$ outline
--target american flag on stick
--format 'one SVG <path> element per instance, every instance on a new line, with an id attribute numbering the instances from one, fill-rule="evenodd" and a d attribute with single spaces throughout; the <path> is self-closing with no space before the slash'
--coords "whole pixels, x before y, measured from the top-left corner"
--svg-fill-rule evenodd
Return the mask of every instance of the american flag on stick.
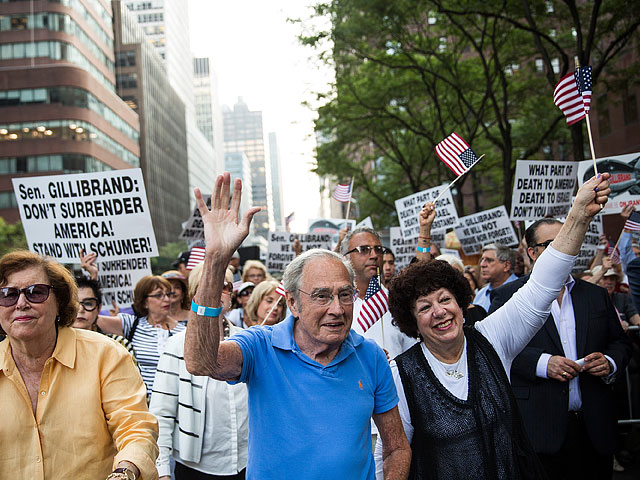
<path id="1" fill-rule="evenodd" d="M 286 291 L 284 287 L 283 281 L 281 281 L 275 291 L 278 294 L 283 297 L 285 297 Z"/>
<path id="2" fill-rule="evenodd" d="M 193 247 L 190 252 L 189 258 L 186 267 L 187 271 L 193 270 L 196 266 L 204 261 L 205 257 L 205 247 Z"/>
<path id="3" fill-rule="evenodd" d="M 633 231 L 639 231 L 640 233 L 640 212 L 633 211 L 630 216 L 627 220 L 624 226 L 624 229 L 627 229 Z"/>
<path id="4" fill-rule="evenodd" d="M 435 150 L 438 157 L 459 177 L 465 173 L 478 161 L 478 157 L 464 140 L 456 133 L 454 132 L 436 145 Z"/>
<path id="5" fill-rule="evenodd" d="M 554 102 L 562 111 L 566 118 L 567 125 L 571 125 L 583 119 L 588 113 L 590 108 L 592 89 L 592 70 L 590 66 L 586 66 L 577 69 L 575 72 L 569 73 L 560 79 L 554 90 Z"/>
<path id="6" fill-rule="evenodd" d="M 340 202 L 346 203 L 350 201 L 351 197 L 351 183 L 347 184 L 338 184 L 336 187 L 332 197 L 336 200 Z"/>
<path id="7" fill-rule="evenodd" d="M 359 312 L 357 321 L 364 333 L 388 311 L 388 296 L 384 289 L 381 287 L 378 275 L 374 275 L 371 280 L 366 291 L 364 300 Z"/>
<path id="8" fill-rule="evenodd" d="M 617 245 L 613 247 L 609 246 L 607 248 L 607 253 L 611 260 L 612 264 L 621 264 L 620 252 L 619 249 Z"/>

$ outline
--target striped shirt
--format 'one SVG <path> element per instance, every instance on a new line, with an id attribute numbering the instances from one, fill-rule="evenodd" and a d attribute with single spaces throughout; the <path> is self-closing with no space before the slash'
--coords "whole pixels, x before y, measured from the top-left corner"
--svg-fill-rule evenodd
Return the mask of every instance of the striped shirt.
<path id="1" fill-rule="evenodd" d="M 138 324 L 131 339 L 131 343 L 134 347 L 139 368 L 144 382 L 147 388 L 147 399 L 149 399 L 151 394 L 158 361 L 167 341 L 170 336 L 186 330 L 186 321 L 179 322 L 177 326 L 172 330 L 168 331 L 160 327 L 155 327 L 147 322 L 147 316 L 139 318 Z M 135 315 L 120 313 L 119 316 L 122 322 L 123 334 L 124 338 L 129 338 L 131 329 L 135 321 Z"/>

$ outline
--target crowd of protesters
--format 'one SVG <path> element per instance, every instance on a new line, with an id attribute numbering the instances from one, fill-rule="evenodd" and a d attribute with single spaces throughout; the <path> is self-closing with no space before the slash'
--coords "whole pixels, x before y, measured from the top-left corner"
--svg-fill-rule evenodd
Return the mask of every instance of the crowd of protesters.
<path id="1" fill-rule="evenodd" d="M 0 388 L 7 417 L 1 434 L 0 477 L 18 473 L 18 478 L 202 479 L 287 478 L 403 479 L 522 478 L 608 478 L 634 457 L 632 436 L 614 427 L 616 418 L 629 418 L 625 372 L 637 389 L 638 341 L 634 327 L 640 325 L 640 249 L 629 232 L 623 232 L 612 256 L 606 236 L 588 269 L 572 278 L 571 271 L 589 222 L 609 194 L 607 174 L 589 181 L 580 190 L 565 224 L 546 218 L 530 226 L 517 249 L 495 244 L 484 245 L 478 264 L 464 265 L 459 257 L 440 254 L 429 233 L 436 214 L 432 203 L 421 211 L 419 245 L 411 265 L 397 272 L 394 253 L 383 245 L 379 233 L 366 227 L 342 232 L 334 252 L 293 248 L 298 255 L 283 273 L 284 296 L 265 265 L 256 259 L 241 263 L 237 250 L 248 233 L 254 208 L 238 219 L 241 185 L 225 176 L 218 177 L 210 210 L 195 192 L 205 228 L 206 253 L 204 262 L 188 271 L 189 251 L 181 253 L 170 271 L 142 278 L 134 288 L 133 314 L 119 312 L 116 306 L 104 316 L 95 253 L 82 254 L 81 265 L 86 273 L 75 278 L 57 262 L 23 251 L 0 258 L 0 323 L 5 340 L 0 343 Z M 389 298 L 389 310 L 369 324 L 367 302 L 374 285 Z M 558 410 L 546 431 L 533 418 Z M 556 392 L 551 406 L 536 400 L 538 393 Z M 590 306 L 588 329 L 582 324 L 582 304 Z M 609 410 L 602 421 L 593 418 L 595 408 Z"/>

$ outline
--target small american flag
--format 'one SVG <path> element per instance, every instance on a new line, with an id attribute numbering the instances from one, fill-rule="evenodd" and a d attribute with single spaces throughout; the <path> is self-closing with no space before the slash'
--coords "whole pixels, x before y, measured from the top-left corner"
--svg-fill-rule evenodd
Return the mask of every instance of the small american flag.
<path id="1" fill-rule="evenodd" d="M 620 252 L 618 246 L 614 247 L 608 246 L 607 249 L 607 253 L 609 256 L 612 262 L 612 264 L 621 264 Z"/>
<path id="2" fill-rule="evenodd" d="M 275 291 L 275 292 L 283 297 L 285 297 L 286 291 L 284 287 L 283 281 L 281 281 Z"/>
<path id="3" fill-rule="evenodd" d="M 346 203 L 350 201 L 351 197 L 351 184 L 338 184 L 335 189 L 333 196 L 334 199 L 340 202 Z"/>
<path id="4" fill-rule="evenodd" d="M 365 294 L 365 297 L 358 316 L 357 321 L 363 330 L 364 333 L 388 311 L 388 299 L 387 294 L 380 284 L 378 275 L 374 275 L 371 279 Z"/>
<path id="5" fill-rule="evenodd" d="M 640 212 L 634 211 L 633 211 L 630 216 L 627 220 L 624 226 L 624 229 L 627 229 L 633 231 L 640 231 Z"/>
<path id="6" fill-rule="evenodd" d="M 186 268 L 188 271 L 193 270 L 196 266 L 204 261 L 205 257 L 205 247 L 193 247 L 191 250 Z"/>
<path id="7" fill-rule="evenodd" d="M 581 120 L 585 117 L 589 110 L 591 95 L 591 67 L 587 66 L 579 69 L 562 77 L 554 89 L 554 102 L 562 111 L 566 118 L 567 125 L 571 125 Z M 584 73 L 580 72 L 584 69 Z"/>
<path id="8" fill-rule="evenodd" d="M 591 101 L 592 91 L 592 66 L 585 66 L 577 69 L 575 73 L 574 73 L 578 91 L 581 94 L 583 101 L 585 113 L 589 113 Z"/>
<path id="9" fill-rule="evenodd" d="M 233 282 L 233 291 L 236 293 L 242 284 L 243 283 L 241 279 Z"/>
<path id="10" fill-rule="evenodd" d="M 454 132 L 436 145 L 435 149 L 436 153 L 441 160 L 458 176 L 462 175 L 468 171 L 479 159 L 469 146 L 458 134 Z"/>

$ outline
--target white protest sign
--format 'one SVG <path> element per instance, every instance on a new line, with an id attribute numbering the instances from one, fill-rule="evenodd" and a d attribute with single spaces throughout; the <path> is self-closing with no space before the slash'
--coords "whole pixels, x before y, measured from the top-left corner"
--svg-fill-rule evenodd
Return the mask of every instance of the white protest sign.
<path id="1" fill-rule="evenodd" d="M 565 216 L 569 210 L 576 183 L 576 170 L 574 162 L 544 160 L 540 161 L 518 160 L 513 188 L 510 220 L 535 220 L 548 216 Z"/>
<path id="2" fill-rule="evenodd" d="M 391 250 L 393 251 L 395 258 L 395 264 L 396 272 L 408 266 L 412 258 L 416 256 L 416 248 L 418 240 L 417 237 L 410 240 L 403 240 L 400 227 L 390 227 L 390 236 Z"/>
<path id="3" fill-rule="evenodd" d="M 98 263 L 99 274 L 98 275 L 98 280 L 101 286 L 103 308 L 110 308 L 113 300 L 121 308 L 131 307 L 133 303 L 133 294 L 136 283 L 143 277 L 152 274 L 149 258 L 136 258 L 134 259 L 127 259 L 103 261 Z"/>
<path id="4" fill-rule="evenodd" d="M 580 272 L 588 269 L 591 262 L 596 253 L 603 230 L 602 214 L 599 214 L 594 217 L 589 226 L 587 231 L 579 253 L 574 263 L 573 272 Z"/>
<path id="5" fill-rule="evenodd" d="M 442 185 L 413 194 L 395 201 L 396 208 L 402 235 L 405 240 L 417 238 L 419 235 L 419 213 L 427 202 L 435 200 L 438 196 L 447 185 Z M 451 194 L 450 189 L 447 189 L 443 195 L 436 203 L 436 217 L 432 225 L 431 231 L 436 232 L 455 227 L 458 223 L 458 215 Z"/>
<path id="6" fill-rule="evenodd" d="M 183 223 L 183 230 L 178 238 L 190 241 L 204 241 L 204 227 L 199 209 L 196 204 L 190 217 L 184 225 Z M 209 209 L 211 206 L 211 195 L 203 195 L 203 199 Z"/>
<path id="7" fill-rule="evenodd" d="M 101 260 L 158 256 L 158 250 L 149 211 L 141 169 L 128 169 L 104 172 L 19 178 L 12 179 L 21 218 L 30 250 L 53 257 L 64 263 L 76 263 L 80 255 L 78 251 L 95 252 Z"/>
<path id="8" fill-rule="evenodd" d="M 616 156 L 610 156 L 599 159 L 596 161 L 598 172 L 610 172 L 610 181 L 611 194 L 601 213 L 606 215 L 620 213 L 625 206 L 630 205 L 636 206 L 640 205 L 640 153 L 634 153 Z M 593 164 L 592 160 L 579 162 L 577 175 L 579 185 L 582 185 L 594 175 Z"/>
<path id="9" fill-rule="evenodd" d="M 303 252 L 314 248 L 329 249 L 330 244 L 332 237 L 332 233 L 316 233 L 298 234 L 287 232 L 269 232 L 268 240 L 269 240 L 267 257 L 266 262 L 266 268 L 270 271 L 283 271 L 290 262 L 294 259 L 296 255 L 291 246 L 297 238 L 301 244 Z"/>
<path id="10" fill-rule="evenodd" d="M 505 206 L 502 206 L 480 212 L 460 218 L 460 224 L 454 229 L 465 255 L 473 255 L 481 252 L 483 246 L 490 243 L 495 243 L 508 246 L 519 244 L 518 240 L 508 216 Z"/>
<path id="11" fill-rule="evenodd" d="M 461 259 L 459 251 L 455 249 L 443 248 L 441 250 L 441 254 L 445 254 L 454 256 L 455 257 Z"/>
<path id="12" fill-rule="evenodd" d="M 369 216 L 367 217 L 357 224 L 356 224 L 355 228 L 364 227 L 373 229 L 374 228 L 372 222 L 371 217 Z"/>

